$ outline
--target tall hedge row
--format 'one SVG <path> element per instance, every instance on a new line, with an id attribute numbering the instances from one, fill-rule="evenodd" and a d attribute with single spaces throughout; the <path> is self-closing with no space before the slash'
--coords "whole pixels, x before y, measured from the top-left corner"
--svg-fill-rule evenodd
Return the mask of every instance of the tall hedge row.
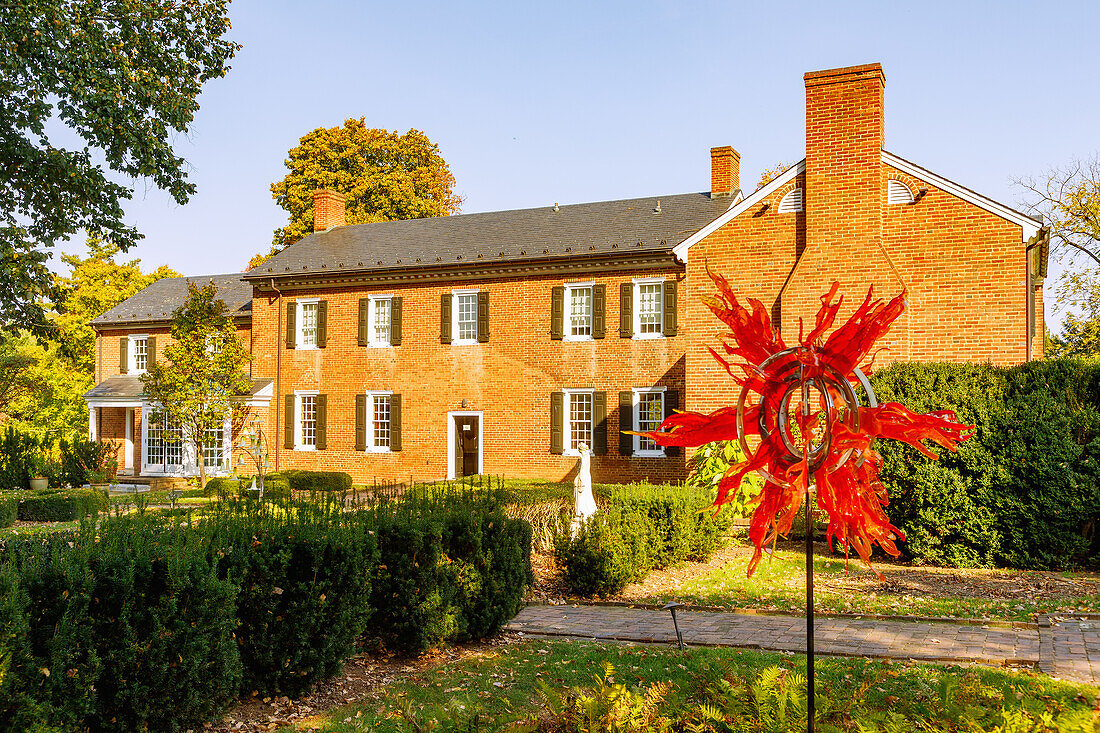
<path id="1" fill-rule="evenodd" d="M 525 522 L 502 515 L 499 498 L 451 495 L 376 505 L 345 513 L 337 501 L 318 504 L 289 501 L 261 504 L 247 499 L 219 504 L 202 518 L 158 515 L 113 517 L 43 538 L 13 538 L 0 544 L 0 731 L 172 731 L 198 728 L 221 713 L 239 694 L 300 694 L 315 682 L 334 673 L 356 651 L 361 635 L 375 636 L 393 650 L 415 652 L 441 642 L 485 636 L 498 630 L 518 609 L 530 575 L 530 528 Z"/>
<path id="2" fill-rule="evenodd" d="M 909 537 L 901 547 L 914 561 L 959 567 L 1002 566 L 1035 569 L 1059 569 L 1100 563 L 1100 540 L 1096 528 L 1100 515 L 1100 362 L 1076 359 L 1033 362 L 1007 368 L 975 364 L 897 364 L 875 372 L 871 381 L 880 402 L 897 401 L 919 412 L 952 408 L 963 422 L 976 425 L 973 436 L 954 453 L 942 451 L 938 461 L 929 461 L 905 444 L 880 440 L 875 447 L 885 457 L 881 475 L 890 495 L 889 516 Z"/>

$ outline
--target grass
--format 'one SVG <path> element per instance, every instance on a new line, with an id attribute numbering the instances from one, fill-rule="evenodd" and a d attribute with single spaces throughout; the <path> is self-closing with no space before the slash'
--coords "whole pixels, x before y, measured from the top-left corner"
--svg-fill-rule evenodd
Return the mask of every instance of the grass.
<path id="1" fill-rule="evenodd" d="M 974 618 L 992 618 L 1016 621 L 1033 620 L 1036 614 L 1063 612 L 1100 613 L 1100 596 L 997 598 L 960 595 L 941 595 L 882 591 L 890 586 L 876 585 L 880 589 L 868 591 L 840 584 L 845 572 L 844 558 L 814 556 L 815 585 L 814 592 L 815 608 L 820 611 L 886 615 L 911 615 Z M 637 600 L 661 604 L 671 600 L 709 606 L 803 613 L 805 608 L 805 556 L 798 550 L 778 549 L 773 555 L 762 559 L 751 579 L 745 576 L 750 553 L 746 551 L 724 566 L 683 582 L 675 592 L 662 592 Z M 868 573 L 857 558 L 850 565 L 851 573 Z M 892 570 L 898 566 L 876 565 L 890 579 Z M 965 575 L 967 570 L 958 570 L 958 574 Z"/>
<path id="2" fill-rule="evenodd" d="M 366 730 L 384 731 L 431 730 L 433 721 L 482 715 L 483 727 L 461 730 L 493 730 L 506 719 L 539 715 L 543 698 L 537 691 L 543 683 L 555 690 L 578 686 L 590 688 L 606 662 L 614 666 L 614 680 L 636 691 L 658 682 L 672 684 L 664 705 L 671 714 L 712 698 L 719 679 L 735 677 L 754 681 L 764 669 L 777 665 L 782 670 L 805 671 L 804 659 L 788 655 L 717 648 L 696 648 L 683 651 L 661 647 L 637 647 L 586 642 L 532 640 L 423 672 L 389 685 L 366 700 L 332 710 L 298 724 L 297 730 L 313 728 L 329 733 L 349 733 Z M 912 721 L 931 725 L 925 730 L 955 730 L 949 719 L 962 714 L 961 708 L 968 704 L 974 717 L 994 719 L 1003 706 L 1056 715 L 1068 710 L 1089 711 L 1100 689 L 1055 681 L 1039 675 L 987 669 L 843 658 L 819 658 L 816 662 L 817 707 L 836 721 L 843 721 L 857 703 L 868 711 L 892 711 Z M 402 719 L 403 712 L 424 727 L 417 728 Z M 443 725 L 440 730 L 459 729 Z"/>

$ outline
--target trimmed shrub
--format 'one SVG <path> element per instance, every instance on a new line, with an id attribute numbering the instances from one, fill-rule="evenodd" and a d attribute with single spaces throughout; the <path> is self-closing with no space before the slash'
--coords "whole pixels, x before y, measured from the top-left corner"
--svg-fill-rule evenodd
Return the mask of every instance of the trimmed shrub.
<path id="1" fill-rule="evenodd" d="M 18 510 L 19 500 L 17 496 L 6 496 L 0 493 L 0 528 L 10 527 L 15 522 L 18 517 Z"/>
<path id="2" fill-rule="evenodd" d="M 554 553 L 562 578 L 571 591 L 583 596 L 597 595 L 603 597 L 617 593 L 630 583 L 646 575 L 651 568 L 646 540 L 649 534 L 639 514 L 623 513 L 622 508 L 612 507 L 595 515 L 580 527 L 575 536 L 565 531 L 556 541 Z"/>
<path id="3" fill-rule="evenodd" d="M 530 524 L 502 513 L 500 493 L 443 492 L 433 495 L 419 494 L 363 512 L 370 516 L 378 541 L 379 558 L 372 581 L 371 597 L 374 610 L 368 632 L 393 651 L 417 654 L 442 643 L 482 637 L 497 632 L 521 607 L 526 586 L 533 581 L 530 563 Z"/>
<path id="4" fill-rule="evenodd" d="M 226 708 L 237 691 L 241 672 L 233 636 L 235 588 L 228 582 L 217 578 L 205 548 L 195 542 L 193 533 L 148 517 L 123 517 L 84 527 L 70 549 L 53 542 L 25 543 L 18 552 L 7 554 L 5 566 L 0 569 L 0 584 L 7 583 L 6 601 L 0 603 L 0 627 L 5 628 L 10 660 L 3 684 L 18 693 L 1 704 L 14 708 L 12 716 L 0 716 L 0 730 L 24 730 L 19 721 L 36 714 L 39 722 L 65 730 L 175 731 L 199 727 Z"/>
<path id="5" fill-rule="evenodd" d="M 239 480 L 222 477 L 209 478 L 202 490 L 203 496 L 208 497 L 215 497 L 226 498 L 238 496 L 240 493 L 241 482 Z"/>
<path id="6" fill-rule="evenodd" d="M 50 489 L 36 492 L 21 492 L 18 510 L 18 518 L 23 521 L 41 522 L 70 521 L 76 520 L 93 513 L 106 510 L 109 502 L 107 496 L 101 491 L 94 489 Z"/>
<path id="7" fill-rule="evenodd" d="M 219 573 L 240 588 L 236 601 L 237 630 L 236 637 L 243 668 L 242 693 L 301 695 L 315 682 L 335 674 L 356 650 L 356 640 L 370 619 L 369 580 L 376 558 L 374 536 L 366 532 L 358 519 L 316 506 L 267 507 L 256 514 L 225 513 L 206 519 L 217 551 Z"/>
<path id="8" fill-rule="evenodd" d="M 710 491 L 647 485 L 597 486 L 597 491 L 606 498 L 607 507 L 597 512 L 574 536 L 564 530 L 555 540 L 554 553 L 558 567 L 568 587 L 577 594 L 607 596 L 621 591 L 628 583 L 643 579 L 652 569 L 664 567 L 687 560 L 706 560 L 725 542 L 732 522 L 731 512 L 705 511 L 712 501 Z"/>
<path id="9" fill-rule="evenodd" d="M 1008 368 L 974 364 L 897 364 L 874 373 L 872 382 L 880 402 L 897 401 L 918 412 L 953 408 L 962 422 L 975 425 L 974 435 L 955 452 L 940 451 L 940 459 L 932 463 L 904 444 L 890 441 L 875 443 L 883 457 L 882 478 L 891 496 L 888 517 L 909 536 L 899 547 L 916 562 L 965 567 L 1003 565 L 1033 569 L 1061 569 L 1097 561 L 1100 544 L 1096 526 L 1100 513 L 1100 362 L 1078 359 L 1032 362 Z"/>
<path id="10" fill-rule="evenodd" d="M 289 481 L 289 488 L 295 491 L 310 492 L 343 492 L 350 491 L 352 487 L 352 479 L 350 475 L 344 472 L 309 471 L 305 470 L 288 470 L 281 473 Z"/>

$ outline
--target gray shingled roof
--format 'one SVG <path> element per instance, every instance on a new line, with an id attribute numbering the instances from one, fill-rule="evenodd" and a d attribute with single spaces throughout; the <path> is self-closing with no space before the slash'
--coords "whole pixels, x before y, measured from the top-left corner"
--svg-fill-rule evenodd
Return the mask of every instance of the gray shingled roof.
<path id="1" fill-rule="evenodd" d="M 139 375 L 114 375 L 101 382 L 83 395 L 86 401 L 109 399 L 133 399 L 143 396 L 143 389 Z M 259 379 L 253 378 L 252 383 L 251 395 L 255 395 L 272 383 L 272 379 Z"/>
<path id="2" fill-rule="evenodd" d="M 134 322 L 166 321 L 170 319 L 173 312 L 186 301 L 189 282 L 201 287 L 212 281 L 218 289 L 218 297 L 225 301 L 232 317 L 251 316 L 252 285 L 243 281 L 241 273 L 226 274 L 162 279 L 153 283 L 92 321 L 92 325 L 117 325 Z"/>
<path id="3" fill-rule="evenodd" d="M 712 199 L 706 192 L 559 206 L 558 212 L 551 206 L 538 208 L 342 226 L 308 236 L 244 275 L 250 279 L 308 274 L 380 270 L 563 258 L 599 254 L 667 252 L 727 210 L 733 198 Z"/>

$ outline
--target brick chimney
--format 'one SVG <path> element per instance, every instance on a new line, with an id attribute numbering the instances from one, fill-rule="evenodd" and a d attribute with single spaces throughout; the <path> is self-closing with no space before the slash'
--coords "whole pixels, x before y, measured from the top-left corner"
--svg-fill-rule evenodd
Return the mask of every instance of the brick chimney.
<path id="1" fill-rule="evenodd" d="M 728 197 L 739 188 L 739 164 L 740 154 L 730 146 L 711 147 L 712 177 L 711 198 Z"/>
<path id="2" fill-rule="evenodd" d="M 345 225 L 345 194 L 331 189 L 319 189 L 314 191 L 314 232 L 322 232 L 334 227 Z"/>
<path id="3" fill-rule="evenodd" d="M 804 194 L 807 248 L 842 255 L 847 252 L 858 252 L 878 243 L 880 238 L 882 204 L 881 153 L 884 141 L 884 73 L 879 63 L 812 72 L 804 74 L 806 97 L 806 190 Z"/>

